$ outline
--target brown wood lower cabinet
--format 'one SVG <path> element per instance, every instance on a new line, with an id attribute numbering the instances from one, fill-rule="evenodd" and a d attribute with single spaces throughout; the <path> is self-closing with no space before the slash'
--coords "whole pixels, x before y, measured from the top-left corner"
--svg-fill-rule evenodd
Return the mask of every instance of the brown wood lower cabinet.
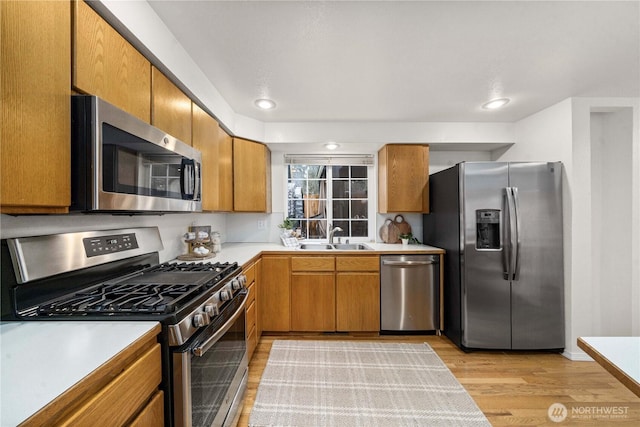
<path id="1" fill-rule="evenodd" d="M 246 307 L 246 334 L 248 359 L 251 359 L 259 338 L 258 331 L 258 324 L 257 320 L 258 316 L 258 303 L 257 292 L 258 286 L 256 278 L 257 263 L 254 263 L 245 268 L 243 272 L 245 275 L 247 280 L 246 284 L 248 292 Z"/>
<path id="2" fill-rule="evenodd" d="M 164 403 L 163 394 L 159 387 L 162 380 L 161 357 L 160 345 L 157 341 L 157 335 L 161 330 L 159 325 L 108 361 L 25 421 L 21 426 L 37 426 L 46 425 L 69 426 L 119 426 L 130 425 L 150 427 L 164 426 Z"/>
<path id="3" fill-rule="evenodd" d="M 336 327 L 338 331 L 361 332 L 376 332 L 380 330 L 380 295 L 379 256 L 344 256 L 336 258 Z"/>
<path id="4" fill-rule="evenodd" d="M 378 332 L 380 325 L 379 265 L 379 255 L 338 255 L 332 256 L 307 254 L 299 256 L 262 256 L 262 263 L 260 311 L 264 332 L 333 332 L 337 331 L 354 332 Z"/>
<path id="5" fill-rule="evenodd" d="M 335 331 L 335 306 L 336 302 L 335 287 L 335 277 L 333 272 L 319 272 L 307 273 L 294 272 L 291 276 L 291 331 Z"/>
<path id="6" fill-rule="evenodd" d="M 380 330 L 380 278 L 379 273 L 375 272 L 343 273 L 339 271 L 336 275 L 336 331 L 364 332 L 372 332 Z"/>
<path id="7" fill-rule="evenodd" d="M 286 332 L 290 331 L 290 256 L 278 256 L 264 255 L 261 260 L 261 273 L 259 290 L 259 300 L 260 306 L 258 311 L 259 321 L 261 324 L 262 330 L 272 332 Z"/>

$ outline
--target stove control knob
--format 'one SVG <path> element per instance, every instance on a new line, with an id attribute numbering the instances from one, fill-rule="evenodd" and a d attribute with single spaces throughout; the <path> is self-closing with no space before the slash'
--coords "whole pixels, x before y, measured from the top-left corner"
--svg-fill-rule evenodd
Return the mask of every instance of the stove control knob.
<path id="1" fill-rule="evenodd" d="M 195 314 L 192 320 L 193 326 L 197 328 L 201 327 L 206 326 L 207 322 L 204 315 L 202 314 Z"/>
<path id="2" fill-rule="evenodd" d="M 242 274 L 238 276 L 238 280 L 239 280 L 242 286 L 245 286 L 247 281 L 246 275 Z"/>
<path id="3" fill-rule="evenodd" d="M 218 311 L 217 306 L 216 306 L 213 304 L 206 304 L 204 308 L 205 315 L 206 313 L 209 318 L 212 318 L 219 314 Z"/>
<path id="4" fill-rule="evenodd" d="M 225 301 L 229 301 L 232 297 L 232 296 L 229 290 L 225 289 L 223 290 L 221 290 L 219 295 L 219 299 L 224 302 Z"/>
<path id="5" fill-rule="evenodd" d="M 237 278 L 231 281 L 231 284 L 232 290 L 238 290 L 242 289 L 243 285 L 241 281 Z"/>

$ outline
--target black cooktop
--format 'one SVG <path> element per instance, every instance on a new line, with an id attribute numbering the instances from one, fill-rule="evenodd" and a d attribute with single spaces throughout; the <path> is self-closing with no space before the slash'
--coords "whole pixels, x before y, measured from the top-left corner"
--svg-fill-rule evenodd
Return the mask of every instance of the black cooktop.
<path id="1" fill-rule="evenodd" d="M 125 279 L 120 279 L 90 287 L 39 305 L 36 312 L 41 316 L 70 315 L 160 314 L 175 312 L 209 290 L 215 291 L 218 284 L 238 270 L 238 263 L 164 263 L 149 268 Z"/>

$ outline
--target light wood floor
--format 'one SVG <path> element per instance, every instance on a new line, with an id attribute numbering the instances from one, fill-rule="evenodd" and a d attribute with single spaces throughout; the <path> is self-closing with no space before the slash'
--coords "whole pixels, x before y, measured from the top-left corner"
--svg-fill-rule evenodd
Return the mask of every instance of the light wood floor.
<path id="1" fill-rule="evenodd" d="M 357 337 L 338 334 L 334 335 L 277 336 L 268 335 L 261 338 L 249 366 L 248 390 L 239 423 L 240 427 L 247 426 L 259 382 L 274 339 L 303 339 L 342 340 L 360 339 L 371 340 L 386 340 L 390 342 L 426 342 L 431 346 L 473 398 L 493 426 L 561 426 L 565 425 L 580 426 L 585 425 L 621 427 L 626 426 L 640 426 L 640 399 L 595 362 L 573 362 L 558 354 L 534 353 L 480 352 L 464 353 L 443 336 L 407 336 Z M 567 407 L 570 413 L 574 409 L 583 414 L 570 416 L 562 423 L 552 423 L 547 416 L 548 407 L 555 403 L 561 403 Z M 626 411 L 626 416 L 612 419 L 604 415 L 588 415 L 587 412 L 602 411 Z"/>

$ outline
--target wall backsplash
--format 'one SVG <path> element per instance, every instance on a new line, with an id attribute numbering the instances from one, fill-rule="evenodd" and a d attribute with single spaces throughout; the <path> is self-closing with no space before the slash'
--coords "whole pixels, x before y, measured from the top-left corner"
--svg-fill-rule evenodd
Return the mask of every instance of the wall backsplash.
<path id="1" fill-rule="evenodd" d="M 3 238 L 32 236 L 91 230 L 102 230 L 132 227 L 157 226 L 160 232 L 164 248 L 160 253 L 160 261 L 162 262 L 170 260 L 181 254 L 186 252 L 187 248 L 181 237 L 191 225 L 211 225 L 212 229 L 221 232 L 223 242 L 228 240 L 226 229 L 226 214 L 195 213 L 191 214 L 137 215 L 130 216 L 124 215 L 88 214 L 50 215 L 18 216 L 0 215 L 0 236 Z"/>

